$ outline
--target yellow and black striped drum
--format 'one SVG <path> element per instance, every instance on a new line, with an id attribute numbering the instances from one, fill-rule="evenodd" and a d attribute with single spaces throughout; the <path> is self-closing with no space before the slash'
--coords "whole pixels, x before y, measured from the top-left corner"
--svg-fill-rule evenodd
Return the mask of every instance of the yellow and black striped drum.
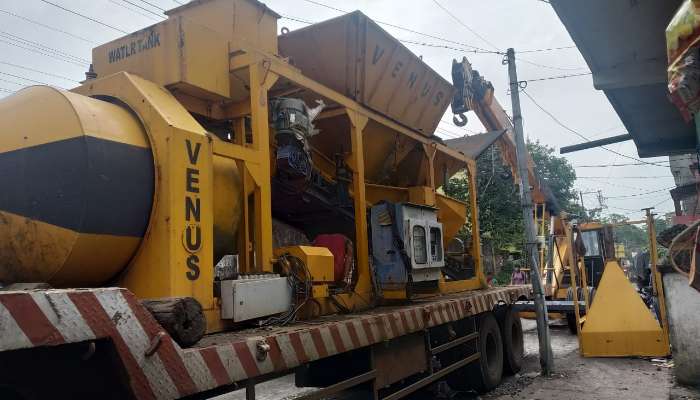
<path id="1" fill-rule="evenodd" d="M 155 182 L 154 162 L 147 135 L 138 119 L 127 110 L 115 104 L 44 86 L 28 87 L 0 101 L 0 283 L 25 282 L 47 282 L 55 286 L 94 286 L 107 282 L 121 271 L 135 254 L 147 229 L 152 206 Z"/>

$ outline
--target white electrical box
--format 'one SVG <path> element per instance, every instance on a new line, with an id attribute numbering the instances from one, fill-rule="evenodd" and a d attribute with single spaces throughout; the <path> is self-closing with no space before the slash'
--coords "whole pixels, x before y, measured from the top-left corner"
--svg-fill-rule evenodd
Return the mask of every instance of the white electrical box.
<path id="1" fill-rule="evenodd" d="M 221 281 L 221 318 L 238 322 L 275 315 L 289 311 L 291 307 L 292 295 L 292 290 L 287 278 L 280 277 L 272 278 L 242 279 Z"/>

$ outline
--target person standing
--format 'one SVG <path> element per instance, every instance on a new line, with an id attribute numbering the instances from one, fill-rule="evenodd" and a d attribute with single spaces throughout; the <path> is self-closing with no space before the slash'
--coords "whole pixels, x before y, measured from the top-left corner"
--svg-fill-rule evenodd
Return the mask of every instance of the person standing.
<path id="1" fill-rule="evenodd" d="M 511 276 L 511 285 L 521 285 L 526 284 L 526 277 L 525 272 L 521 271 L 520 266 L 515 266 Z"/>

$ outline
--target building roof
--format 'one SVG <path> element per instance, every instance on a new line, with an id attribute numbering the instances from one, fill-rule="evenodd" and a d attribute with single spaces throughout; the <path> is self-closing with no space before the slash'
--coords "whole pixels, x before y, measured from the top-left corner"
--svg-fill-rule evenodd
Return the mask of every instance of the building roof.
<path id="1" fill-rule="evenodd" d="M 665 29 L 683 0 L 589 0 L 585 1 L 551 0 L 551 4 L 582 54 L 593 74 L 594 87 L 604 92 L 636 144 L 640 157 L 647 157 L 694 152 L 696 143 L 694 126 L 685 122 L 677 108 L 668 100 L 667 81 L 667 62 L 665 40 Z"/>

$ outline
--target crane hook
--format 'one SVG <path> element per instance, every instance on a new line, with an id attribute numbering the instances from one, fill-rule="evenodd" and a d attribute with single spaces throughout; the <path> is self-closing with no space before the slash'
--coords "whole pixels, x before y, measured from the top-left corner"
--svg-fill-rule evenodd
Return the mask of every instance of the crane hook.
<path id="1" fill-rule="evenodd" d="M 453 123 L 458 126 L 461 127 L 465 126 L 467 124 L 468 120 L 464 113 L 460 113 L 453 116 Z"/>

